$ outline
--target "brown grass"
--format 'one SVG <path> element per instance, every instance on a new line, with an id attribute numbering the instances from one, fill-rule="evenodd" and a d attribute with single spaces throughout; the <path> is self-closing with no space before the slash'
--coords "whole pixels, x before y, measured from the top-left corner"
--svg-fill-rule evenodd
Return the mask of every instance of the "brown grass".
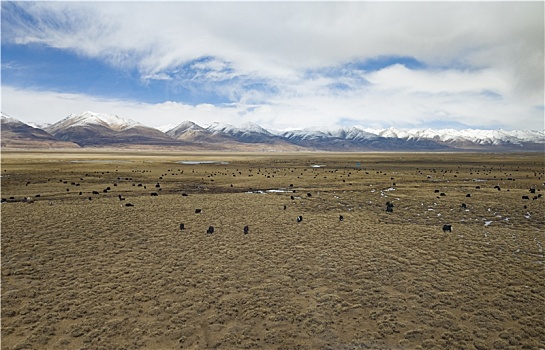
<path id="1" fill-rule="evenodd" d="M 544 198 L 531 199 L 544 191 L 545 173 L 542 154 L 213 154 L 154 152 L 2 152 L 2 160 L 2 240 L 2 349 L 257 349 L 444 349 L 534 349 L 545 348 Z M 180 164 L 187 160 L 225 161 L 229 164 Z M 442 233 L 444 223 L 453 224 L 453 233 Z M 394 203 L 394 213 L 385 213 L 387 200 Z M 272 189 L 296 190 L 292 192 L 255 193 Z M 215 227 L 214 235 L 205 234 L 210 224 Z M 243 234 L 244 225 L 251 227 L 248 236 Z M 23 197 L 31 197 L 33 203 L 22 202 Z"/>

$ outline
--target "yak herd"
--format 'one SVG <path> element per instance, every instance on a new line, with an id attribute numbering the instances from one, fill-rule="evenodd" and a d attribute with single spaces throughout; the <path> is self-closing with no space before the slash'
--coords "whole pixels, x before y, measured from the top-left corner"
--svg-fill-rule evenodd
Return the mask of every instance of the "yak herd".
<path id="1" fill-rule="evenodd" d="M 37 194 L 33 197 L 27 196 L 18 199 L 14 196 L 0 199 L 2 203 L 19 202 L 32 203 L 39 198 L 41 198 L 41 194 Z M 531 195 L 523 195 L 521 199 L 525 201 L 532 200 L 536 200 L 542 197 L 540 193 L 536 195 L 536 190 L 541 191 L 534 186 L 528 189 Z M 113 183 L 114 188 L 118 186 L 117 182 L 124 181 L 131 181 L 133 186 L 147 189 L 147 186 L 142 183 L 136 183 L 132 177 L 117 177 L 118 181 Z M 112 191 L 112 187 L 108 186 L 99 191 L 95 190 L 89 191 L 92 195 L 85 198 L 90 201 L 93 199 L 93 196 L 97 196 L 101 194 L 107 194 Z M 394 211 L 394 204 L 390 201 L 385 202 L 385 212 L 393 215 Z M 155 197 L 159 196 L 159 192 L 163 190 L 160 183 L 156 182 L 155 186 L 155 191 L 149 193 L 150 196 Z M 118 194 L 117 198 L 124 203 L 120 206 L 129 207 L 134 207 L 134 204 L 129 202 L 125 202 L 126 198 L 122 194 Z M 442 228 L 443 233 L 452 232 L 453 228 L 452 224 L 444 224 Z M 437 195 L 437 198 L 446 197 L 446 193 L 436 188 L 433 193 Z M 206 231 L 207 234 L 213 234 L 218 231 L 214 227 L 214 226 L 210 225 Z M 79 182 L 70 182 L 71 185 L 82 188 L 80 182 L 84 180 L 82 177 Z M 170 172 L 174 172 L 170 168 L 166 173 L 160 175 L 159 180 L 162 180 Z M 303 215 L 298 215 L 294 220 L 298 223 L 303 221 Z M 249 233 L 249 226 L 247 225 L 243 227 L 243 232 L 245 235 Z M 204 211 L 200 208 L 196 208 L 194 211 L 195 214 L 200 214 Z M 180 230 L 186 230 L 186 225 L 180 222 L 179 226 Z M 460 203 L 461 208 L 466 209 L 468 208 L 466 203 Z M 308 199 L 312 198 L 312 193 L 308 192 L 305 194 Z M 340 223 L 344 220 L 344 216 L 340 215 L 338 219 Z M 494 189 L 501 191 L 501 187 L 495 184 Z M 68 184 L 68 180 L 60 179 L 63 184 Z M 296 200 L 295 195 L 290 195 L 291 201 Z M 233 176 L 242 175 L 240 171 L 237 173 L 233 173 Z M 467 192 L 466 197 L 471 199 L 471 194 Z M 79 195 L 83 197 L 84 191 L 79 191 Z M 250 176 L 255 176 L 252 173 L 252 169 L 249 169 Z M 25 186 L 31 185 L 31 181 L 27 181 Z M 482 187 L 478 185 L 474 188 L 478 190 Z M 188 194 L 184 192 L 181 196 L 188 196 Z M 284 204 L 282 209 L 286 210 L 287 206 Z M 66 192 L 70 192 L 70 189 L 66 187 Z M 295 193 L 297 190 L 291 190 L 289 192 Z M 261 169 L 254 174 L 260 174 Z M 345 183 L 347 179 L 342 179 L 343 183 Z M 295 185 L 291 184 L 288 186 L 291 188 Z M 426 175 L 429 180 L 431 175 Z M 267 175 L 267 179 L 271 177 L 271 175 Z M 514 181 L 514 179 L 510 178 L 508 180 Z M 151 172 L 150 170 L 141 172 Z M 395 181 L 392 186 L 396 186 Z M 230 188 L 234 187 L 231 183 Z M 134 173 L 139 171 L 133 170 Z M 179 174 L 183 174 L 182 170 Z M 390 180 L 394 180 L 393 176 Z M 212 178 L 210 181 L 214 181 Z"/>

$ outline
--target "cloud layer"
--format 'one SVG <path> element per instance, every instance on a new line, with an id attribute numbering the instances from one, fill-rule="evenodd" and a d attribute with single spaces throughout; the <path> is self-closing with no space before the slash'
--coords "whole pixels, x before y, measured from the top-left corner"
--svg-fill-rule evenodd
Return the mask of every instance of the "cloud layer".
<path id="1" fill-rule="evenodd" d="M 543 129 L 544 43 L 544 2 L 406 2 L 160 2 L 26 2 L 10 3 L 2 2 L 2 45 L 45 46 L 103 62 L 117 70 L 136 73 L 139 85 L 157 84 L 168 93 L 160 103 L 148 103 L 119 96 L 94 96 L 78 91 L 16 85 L 2 87 L 2 110 L 16 117 L 36 119 L 43 108 L 32 109 L 22 101 L 47 99 L 59 104 L 58 111 L 47 111 L 42 118 L 59 118 L 69 113 L 90 109 L 117 114 L 149 124 L 176 123 L 189 119 L 204 123 L 220 120 L 233 123 L 254 121 L 267 127 L 281 129 L 312 125 L 338 125 L 349 120 L 356 124 L 373 127 L 393 126 L 404 127 L 426 126 L 438 122 L 449 122 L 471 127 L 516 129 L 521 127 Z M 189 103 L 187 95 L 192 93 L 217 96 L 208 103 Z M 2 62 L 3 75 L 8 71 L 16 62 Z"/>

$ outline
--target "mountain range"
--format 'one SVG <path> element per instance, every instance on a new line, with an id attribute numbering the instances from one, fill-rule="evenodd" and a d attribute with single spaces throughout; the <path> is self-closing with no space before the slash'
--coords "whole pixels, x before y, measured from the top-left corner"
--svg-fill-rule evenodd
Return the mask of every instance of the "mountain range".
<path id="1" fill-rule="evenodd" d="M 357 127 L 333 128 L 310 127 L 298 130 L 282 131 L 267 130 L 254 123 L 247 123 L 236 126 L 224 123 L 213 123 L 207 127 L 202 127 L 191 121 L 184 121 L 177 125 L 153 128 L 131 120 L 108 114 L 86 112 L 78 114 L 73 114 L 51 125 L 26 124 L 2 113 L 1 126 L 1 147 L 6 148 L 73 148 L 86 147 L 171 149 L 233 151 L 416 151 L 545 151 L 545 131 L 517 130 L 513 131 L 468 129 L 464 130 L 446 129 L 421 129 L 401 130 L 393 128 L 383 129 L 373 129 Z"/>

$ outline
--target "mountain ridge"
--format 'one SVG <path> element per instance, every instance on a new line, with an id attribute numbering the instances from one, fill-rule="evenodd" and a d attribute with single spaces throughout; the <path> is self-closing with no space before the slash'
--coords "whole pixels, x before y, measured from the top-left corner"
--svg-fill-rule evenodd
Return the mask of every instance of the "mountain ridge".
<path id="1" fill-rule="evenodd" d="M 80 146 L 75 143 L 58 140 L 54 136 L 43 130 L 22 122 L 3 113 L 1 113 L 1 129 L 1 140 L 0 144 L 2 148 L 77 148 Z"/>
<path id="2" fill-rule="evenodd" d="M 32 138 L 28 134 L 44 132 L 40 135 L 51 141 L 67 142 L 84 147 L 99 147 L 112 146 L 125 147 L 150 146 L 218 150 L 252 150 L 254 145 L 256 150 L 307 151 L 492 151 L 543 151 L 545 147 L 545 132 L 533 130 L 492 130 L 470 129 L 459 130 L 453 129 L 412 129 L 404 130 L 395 128 L 379 129 L 365 128 L 360 126 L 338 127 L 320 127 L 312 126 L 301 129 L 285 131 L 268 130 L 255 123 L 247 122 L 238 125 L 216 122 L 204 127 L 187 120 L 173 126 L 153 128 L 132 120 L 113 115 L 90 112 L 84 112 L 79 114 L 73 114 L 41 129 L 35 123 L 26 124 L 14 118 L 2 113 L 2 138 L 23 140 Z M 18 129 L 21 134 L 14 136 L 12 125 L 19 125 Z M 21 124 L 25 125 L 30 129 L 21 128 Z M 3 131 L 10 129 L 11 135 Z M 3 147 L 9 143 L 3 142 Z"/>
<path id="3" fill-rule="evenodd" d="M 154 128 L 148 127 L 142 124 L 129 119 L 125 119 L 114 115 L 89 112 L 85 112 L 80 114 L 72 114 L 65 118 L 45 128 L 45 131 L 60 140 L 73 142 L 83 147 L 90 146 L 122 145 L 126 146 L 135 145 L 146 145 L 175 146 L 179 141 L 174 140 L 164 133 Z"/>

